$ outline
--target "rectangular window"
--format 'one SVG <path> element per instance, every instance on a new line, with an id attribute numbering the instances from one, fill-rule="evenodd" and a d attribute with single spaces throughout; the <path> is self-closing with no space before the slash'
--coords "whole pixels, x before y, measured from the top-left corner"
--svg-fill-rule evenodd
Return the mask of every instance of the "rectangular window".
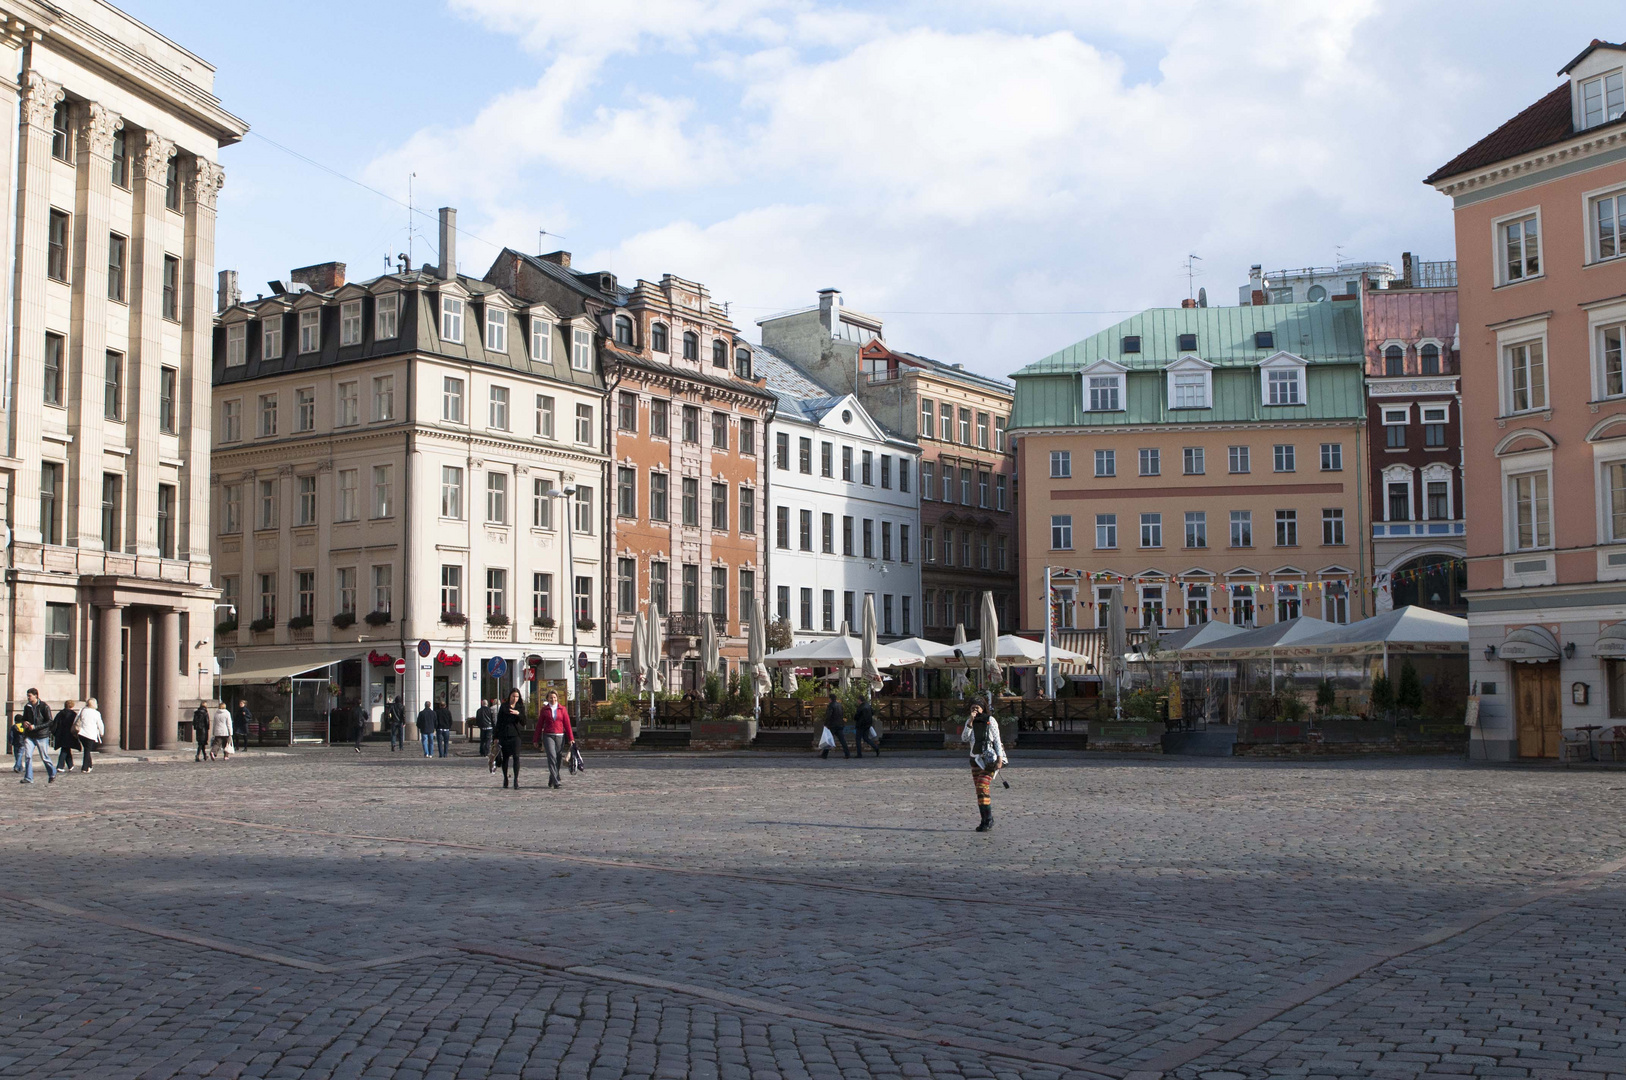
<path id="1" fill-rule="evenodd" d="M 1621 220 L 1626 214 L 1626 193 L 1607 195 L 1594 201 L 1592 208 L 1595 244 L 1594 258 L 1601 261 L 1626 255 L 1626 223 Z"/>
<path id="2" fill-rule="evenodd" d="M 296 576 L 296 613 L 298 617 L 309 618 L 314 616 L 315 606 L 315 573 L 311 571 L 297 571 Z"/>
<path id="3" fill-rule="evenodd" d="M 1117 517 L 1116 513 L 1105 513 L 1095 515 L 1095 548 L 1100 549 L 1114 549 L 1118 547 Z"/>
<path id="4" fill-rule="evenodd" d="M 375 298 L 375 340 L 392 340 L 398 336 L 400 298 L 396 293 Z"/>
<path id="5" fill-rule="evenodd" d="M 995 443 L 994 448 L 997 452 L 1004 453 L 1006 449 L 1006 418 L 1002 416 L 995 418 Z"/>
<path id="6" fill-rule="evenodd" d="M 955 561 L 955 535 L 952 529 L 945 526 L 942 531 L 940 553 L 943 566 L 953 566 Z M 1071 539 L 1070 516 L 1067 516 L 1068 525 L 1067 538 Z M 1052 519 L 1052 537 L 1055 538 L 1055 519 Z"/>
<path id="7" fill-rule="evenodd" d="M 995 477 L 995 510 L 1003 511 L 1007 510 L 1007 477 L 1002 474 Z"/>
<path id="8" fill-rule="evenodd" d="M 41 467 L 40 508 L 42 539 L 45 544 L 60 544 L 62 536 L 61 504 L 62 498 L 63 464 L 46 461 Z"/>
<path id="9" fill-rule="evenodd" d="M 376 465 L 372 470 L 373 495 L 372 512 L 373 518 L 387 518 L 393 513 L 393 502 L 392 465 Z"/>
<path id="10" fill-rule="evenodd" d="M 457 565 L 442 565 L 440 577 L 440 610 L 442 614 L 457 614 L 463 611 L 461 599 L 462 577 L 462 567 Z"/>
<path id="11" fill-rule="evenodd" d="M 532 315 L 530 319 L 531 341 L 531 353 L 533 361 L 544 363 L 551 362 L 551 340 L 553 324 L 537 315 Z"/>
<path id="12" fill-rule="evenodd" d="M 296 513 L 296 524 L 302 526 L 316 525 L 317 481 L 316 476 L 298 476 L 297 481 L 298 495 Z"/>
<path id="13" fill-rule="evenodd" d="M 854 478 L 854 452 L 852 446 L 842 446 L 842 462 L 841 479 L 845 482 L 852 482 Z"/>
<path id="14" fill-rule="evenodd" d="M 554 529 L 553 510 L 553 495 L 550 480 L 536 477 L 533 481 L 533 513 L 532 529 L 550 530 Z"/>
<path id="15" fill-rule="evenodd" d="M 354 615 L 356 611 L 357 591 L 356 571 L 354 567 L 346 567 L 335 570 L 335 582 L 337 597 L 337 613 Z"/>
<path id="16" fill-rule="evenodd" d="M 59 406 L 63 405 L 63 380 L 65 339 L 58 334 L 46 333 L 45 338 L 43 383 L 43 400 L 45 404 Z"/>
<path id="17" fill-rule="evenodd" d="M 1513 545 L 1516 550 L 1544 548 L 1551 545 L 1551 519 L 1548 474 L 1544 471 L 1510 476 L 1508 480 L 1513 511 Z"/>
<path id="18" fill-rule="evenodd" d="M 592 624 L 592 590 L 593 580 L 591 576 L 579 575 L 575 577 L 574 602 L 574 619 L 578 627 Z"/>
<path id="19" fill-rule="evenodd" d="M 489 388 L 488 417 L 488 428 L 506 431 L 509 427 L 509 414 L 510 394 L 509 387 L 494 385 Z"/>
<path id="20" fill-rule="evenodd" d="M 987 449 L 989 445 L 989 430 L 990 418 L 988 413 L 979 411 L 976 415 L 976 445 L 980 448 Z"/>
<path id="21" fill-rule="evenodd" d="M 1115 450 L 1108 449 L 1106 450 L 1096 450 L 1094 453 L 1095 477 L 1114 477 L 1116 473 L 1116 459 Z"/>
<path id="22" fill-rule="evenodd" d="M 1185 530 L 1185 548 L 1207 548 L 1206 521 L 1206 512 L 1185 512 L 1184 516 Z"/>
<path id="23" fill-rule="evenodd" d="M 1510 411 L 1514 413 L 1542 409 L 1547 405 L 1546 380 L 1543 343 L 1538 340 L 1507 347 L 1504 351 L 1508 382 Z"/>
<path id="24" fill-rule="evenodd" d="M 1249 446 L 1229 446 L 1228 451 L 1228 464 L 1229 472 L 1233 474 L 1246 474 L 1251 472 L 1250 451 Z"/>
<path id="25" fill-rule="evenodd" d="M 555 399 L 548 395 L 537 395 L 535 399 L 535 434 L 539 437 L 551 439 L 555 438 Z"/>
<path id="26" fill-rule="evenodd" d="M 799 513 L 798 521 L 799 525 L 799 550 L 810 552 L 813 550 L 812 510 L 802 509 Z"/>
<path id="27" fill-rule="evenodd" d="M 594 444 L 594 407 L 589 404 L 580 403 L 575 406 L 575 440 L 578 444 L 590 446 Z"/>
<path id="28" fill-rule="evenodd" d="M 728 521 L 729 509 L 729 488 L 727 483 L 714 481 L 711 485 L 711 529 L 727 531 L 729 525 Z"/>
<path id="29" fill-rule="evenodd" d="M 691 564 L 684 564 L 681 568 L 681 598 L 681 610 L 690 613 L 698 612 L 699 569 L 697 565 Z"/>
<path id="30" fill-rule="evenodd" d="M 127 238 L 115 233 L 109 235 L 108 278 L 108 299 L 122 303 L 126 298 L 126 280 Z M 239 330 L 239 341 L 243 336 L 243 331 Z M 245 324 L 236 325 L 246 330 Z"/>
<path id="31" fill-rule="evenodd" d="M 827 589 L 822 591 L 821 598 L 821 624 L 824 631 L 828 632 L 835 630 L 835 591 Z"/>
<path id="32" fill-rule="evenodd" d="M 358 300 L 344 302 L 340 306 L 340 346 L 348 346 L 360 344 L 363 338 L 362 327 L 362 302 Z"/>
<path id="33" fill-rule="evenodd" d="M 1498 227 L 1503 255 L 1502 267 L 1504 284 L 1525 280 L 1539 275 L 1541 271 L 1537 217 L 1533 215 L 1513 221 L 1501 223 Z"/>
<path id="34" fill-rule="evenodd" d="M 1207 376 L 1202 373 L 1176 373 L 1173 378 L 1174 399 L 1172 407 L 1178 409 L 1197 409 L 1209 407 L 1207 388 L 1208 384 Z"/>
<path id="35" fill-rule="evenodd" d="M 812 438 L 798 437 L 798 470 L 802 475 L 812 475 Z"/>
<path id="36" fill-rule="evenodd" d="M 1406 447 L 1406 427 L 1404 423 L 1385 424 L 1385 446 L 1389 449 L 1397 449 Z M 1402 417 L 1409 414 L 1401 412 Z"/>
<path id="37" fill-rule="evenodd" d="M 628 467 L 616 467 L 616 512 L 619 517 L 636 518 L 636 470 Z"/>
<path id="38" fill-rule="evenodd" d="M 111 157 L 111 174 L 112 184 L 128 190 L 130 181 L 127 129 L 121 125 L 113 134 Z"/>
<path id="39" fill-rule="evenodd" d="M 46 614 L 44 670 L 67 672 L 72 670 L 73 639 L 72 635 L 75 612 L 75 605 L 70 603 L 46 603 Z"/>
<path id="40" fill-rule="evenodd" d="M 920 410 L 919 437 L 928 439 L 933 437 L 935 428 L 935 406 L 933 400 L 921 398 L 920 403 Z"/>
<path id="41" fill-rule="evenodd" d="M 1255 620 L 1254 600 L 1251 592 L 1252 586 L 1244 585 L 1232 585 L 1231 590 L 1231 621 L 1233 625 L 1242 628 L 1250 628 L 1254 626 Z"/>
<path id="42" fill-rule="evenodd" d="M 988 508 L 989 502 L 990 473 L 980 470 L 977 474 L 978 498 L 977 505 L 981 508 Z"/>
<path id="43" fill-rule="evenodd" d="M 833 459 L 833 444 L 826 441 L 820 443 L 820 476 L 826 478 L 833 478 L 834 474 Z"/>
<path id="44" fill-rule="evenodd" d="M 755 570 L 741 568 L 739 572 L 739 622 L 749 625 L 758 621 L 759 615 L 756 609 L 755 586 Z"/>
<path id="45" fill-rule="evenodd" d="M 465 304 L 463 299 L 457 297 L 442 295 L 441 300 L 441 318 L 440 333 L 443 343 L 461 343 L 463 339 L 463 324 Z"/>
<path id="46" fill-rule="evenodd" d="M 1182 451 L 1183 474 L 1188 475 L 1203 475 L 1205 471 L 1205 452 L 1203 447 L 1185 447 Z"/>
<path id="47" fill-rule="evenodd" d="M 880 522 L 881 556 L 882 561 L 892 561 L 892 530 L 891 523 L 884 520 Z"/>
<path id="48" fill-rule="evenodd" d="M 727 595 L 728 581 L 728 572 L 726 567 L 714 566 L 711 571 L 711 613 L 715 616 L 723 616 L 725 620 L 728 612 L 728 599 Z"/>
<path id="49" fill-rule="evenodd" d="M 442 420 L 456 424 L 462 424 L 464 417 L 464 379 L 443 376 L 442 409 Z"/>
<path id="50" fill-rule="evenodd" d="M 866 450 L 861 453 L 861 483 L 866 486 L 873 486 L 873 452 Z"/>
<path id="51" fill-rule="evenodd" d="M 549 622 L 554 618 L 552 614 L 552 573 L 533 572 L 532 578 L 533 618 L 533 625 Z"/>
<path id="52" fill-rule="evenodd" d="M 259 485 L 259 503 L 258 526 L 259 530 L 271 530 L 278 527 L 278 499 L 277 482 L 273 480 L 260 480 Z"/>
<path id="53" fill-rule="evenodd" d="M 1145 548 L 1162 548 L 1162 522 L 1160 513 L 1141 513 L 1140 518 L 1140 547 Z"/>
<path id="54" fill-rule="evenodd" d="M 939 438 L 946 442 L 953 442 L 953 409 L 948 403 L 942 403 L 939 408 Z"/>
<path id="55" fill-rule="evenodd" d="M 275 393 L 259 395 L 259 437 L 274 437 L 278 430 L 278 397 Z"/>
<path id="56" fill-rule="evenodd" d="M 1070 452 L 1063 450 L 1052 450 L 1050 454 L 1050 478 L 1070 478 L 1071 472 Z"/>
<path id="57" fill-rule="evenodd" d="M 855 593 L 851 591 L 843 591 L 843 619 L 850 629 L 856 628 Z"/>
<path id="58" fill-rule="evenodd" d="M 246 366 L 247 323 L 234 323 L 225 328 L 226 351 L 224 364 L 228 368 Z"/>
<path id="59" fill-rule="evenodd" d="M 104 368 L 104 419 L 119 421 L 123 420 L 123 381 L 124 357 L 122 353 L 110 350 L 105 353 Z"/>
<path id="60" fill-rule="evenodd" d="M 49 212 L 47 262 L 47 274 L 51 279 L 63 282 L 68 281 L 69 261 L 70 215 L 52 208 Z M 165 313 L 168 317 L 168 293 L 169 281 L 167 273 L 167 264 L 170 258 L 166 256 L 166 300 Z"/>
<path id="61" fill-rule="evenodd" d="M 922 531 L 921 557 L 923 562 L 932 563 L 936 561 L 935 535 L 935 526 L 923 526 Z"/>
<path id="62" fill-rule="evenodd" d="M 1434 449 L 1444 448 L 1446 444 L 1445 408 L 1431 409 L 1425 408 L 1422 413 L 1425 422 L 1423 427 L 1425 448 Z"/>
<path id="63" fill-rule="evenodd" d="M 591 331 L 584 329 L 574 329 L 572 333 L 572 344 L 571 365 L 573 370 L 588 372 L 592 371 L 592 336 Z"/>
<path id="64" fill-rule="evenodd" d="M 1186 586 L 1186 622 L 1188 626 L 1201 625 L 1209 621 L 1209 589 L 1207 585 L 1193 584 Z"/>
<path id="65" fill-rule="evenodd" d="M 682 407 L 681 418 L 682 425 L 681 435 L 683 443 L 699 444 L 699 409 L 694 406 L 686 405 Z"/>
<path id="66" fill-rule="evenodd" d="M 934 463 L 922 461 L 920 465 L 921 487 L 921 498 L 925 501 L 933 501 L 935 497 L 935 486 L 936 480 Z"/>
<path id="67" fill-rule="evenodd" d="M 717 411 L 712 411 L 711 419 L 712 448 L 727 451 L 729 444 L 729 420 L 727 412 Z"/>
<path id="68" fill-rule="evenodd" d="M 1246 548 L 1252 546 L 1251 520 L 1251 511 L 1238 511 L 1232 510 L 1230 514 L 1230 546 L 1234 548 Z"/>
<path id="69" fill-rule="evenodd" d="M 232 442 L 239 441 L 242 436 L 242 399 L 232 399 L 225 401 L 222 405 L 221 415 L 222 419 L 221 438 L 223 442 Z"/>
<path id="70" fill-rule="evenodd" d="M 236 534 L 242 532 L 242 486 L 237 484 L 227 484 L 222 489 L 222 534 Z M 104 515 L 106 510 L 107 483 L 104 478 Z M 108 533 L 104 525 L 104 541 Z"/>
<path id="71" fill-rule="evenodd" d="M 181 208 L 181 186 L 179 174 L 179 156 L 173 153 L 168 159 L 165 170 L 165 205 L 168 210 L 179 212 Z"/>
<path id="72" fill-rule="evenodd" d="M 355 381 L 338 383 L 336 402 L 337 422 L 339 427 L 359 424 L 359 383 Z"/>
<path id="73" fill-rule="evenodd" d="M 1582 82 L 1580 92 L 1583 117 L 1583 129 L 1619 119 L 1626 110 L 1626 79 L 1620 69 Z"/>
<path id="74" fill-rule="evenodd" d="M 879 459 L 880 469 L 880 487 L 883 489 L 891 489 L 892 467 L 892 456 L 882 454 Z"/>
<path id="75" fill-rule="evenodd" d="M 1338 546 L 1345 544 L 1344 514 L 1342 509 L 1330 508 L 1322 510 L 1322 523 L 1323 545 Z"/>
<path id="76" fill-rule="evenodd" d="M 359 469 L 345 469 L 338 472 L 337 496 L 338 502 L 336 518 L 340 521 L 353 521 L 359 518 Z"/>
<path id="77" fill-rule="evenodd" d="M 1609 510 L 1609 536 L 1612 541 L 1626 541 L 1626 462 L 1612 462 L 1605 466 L 1605 473 Z"/>
<path id="78" fill-rule="evenodd" d="M 969 507 L 972 503 L 972 469 L 962 466 L 959 471 L 960 479 L 960 503 Z"/>
<path id="79" fill-rule="evenodd" d="M 743 534 L 756 534 L 755 493 L 754 488 L 742 486 L 739 490 L 739 531 Z"/>
<path id="80" fill-rule="evenodd" d="M 157 535 L 160 558 L 171 559 L 176 558 L 176 528 L 177 490 L 174 485 L 159 484 L 157 494 Z"/>
<path id="81" fill-rule="evenodd" d="M 828 554 L 834 554 L 835 549 L 834 544 L 834 514 L 824 512 L 821 516 L 821 552 Z"/>
<path id="82" fill-rule="evenodd" d="M 169 434 L 175 434 L 178 429 L 177 403 L 178 369 L 165 366 L 160 368 L 159 379 L 159 413 L 160 431 Z"/>
<path id="83" fill-rule="evenodd" d="M 508 525 L 507 509 L 508 477 L 506 473 L 494 471 L 487 471 L 487 497 L 486 518 L 487 524 L 500 525 Z"/>
<path id="84" fill-rule="evenodd" d="M 319 309 L 308 309 L 300 312 L 298 318 L 299 340 L 298 350 L 301 355 L 320 351 L 320 321 L 321 313 Z"/>
<path id="85" fill-rule="evenodd" d="M 1273 461 L 1274 471 L 1278 473 L 1290 473 L 1296 471 L 1296 463 L 1295 446 L 1291 444 L 1276 444 L 1273 448 Z"/>
<path id="86" fill-rule="evenodd" d="M 1120 402 L 1120 380 L 1118 376 L 1092 376 L 1088 378 L 1089 388 L 1089 411 L 1119 411 L 1121 407 Z"/>
<path id="87" fill-rule="evenodd" d="M 260 618 L 265 619 L 275 620 L 277 612 L 277 578 L 275 573 L 263 573 L 259 575 L 259 591 L 260 599 L 259 606 Z"/>
<path id="88" fill-rule="evenodd" d="M 900 597 L 901 621 L 901 633 L 906 636 L 912 635 L 911 604 L 912 597 L 906 594 Z"/>
<path id="89" fill-rule="evenodd" d="M 394 419 L 395 415 L 394 375 L 383 375 L 375 377 L 372 381 L 373 395 L 373 421 L 389 421 Z"/>
<path id="90" fill-rule="evenodd" d="M 620 391 L 617 397 L 616 423 L 618 431 L 637 432 L 638 398 L 636 392 L 626 391 Z"/>
<path id="91" fill-rule="evenodd" d="M 1007 538 L 1003 533 L 995 537 L 995 550 L 996 554 L 995 569 L 999 571 L 1007 571 Z"/>
<path id="92" fill-rule="evenodd" d="M 295 390 L 295 432 L 307 432 L 314 429 L 315 421 L 315 389 L 303 388 Z"/>
<path id="93" fill-rule="evenodd" d="M 799 628 L 803 630 L 813 630 L 813 590 L 809 588 L 800 588 L 799 593 Z"/>
<path id="94" fill-rule="evenodd" d="M 1141 620 L 1140 624 L 1143 628 L 1155 625 L 1160 628 L 1165 625 L 1164 591 L 1162 586 L 1141 586 Z"/>
<path id="95" fill-rule="evenodd" d="M 441 488 L 441 516 L 450 519 L 463 519 L 463 493 L 464 471 L 461 467 L 443 466 Z"/>
<path id="96" fill-rule="evenodd" d="M 650 517 L 653 522 L 669 522 L 669 474 L 664 472 L 650 472 Z"/>
<path id="97" fill-rule="evenodd" d="M 584 534 L 591 534 L 595 532 L 593 505 L 593 488 L 584 486 L 578 486 L 575 493 L 574 506 L 575 519 L 574 526 L 576 532 Z"/>
<path id="98" fill-rule="evenodd" d="M 890 594 L 883 594 L 882 601 L 882 624 L 881 633 L 891 636 L 894 632 L 894 596 Z"/>
<path id="99" fill-rule="evenodd" d="M 958 410 L 959 424 L 959 444 L 964 445 L 971 445 L 971 413 L 969 409 L 962 408 Z"/>
<path id="100" fill-rule="evenodd" d="M 898 528 L 899 560 L 904 563 L 909 563 L 911 559 L 910 526 L 905 523 L 899 523 Z"/>
<path id="101" fill-rule="evenodd" d="M 1052 515 L 1050 520 L 1051 524 L 1051 542 L 1050 546 L 1052 550 L 1072 550 L 1072 515 Z M 949 546 L 952 542 L 945 540 L 945 549 L 952 551 Z"/>
<path id="102" fill-rule="evenodd" d="M 669 564 L 665 562 L 652 562 L 651 567 L 651 604 L 660 616 L 665 616 L 670 612 L 669 591 Z"/>
<path id="103" fill-rule="evenodd" d="M 1160 475 L 1161 459 L 1160 450 L 1155 448 L 1140 448 L 1139 453 L 1139 471 L 1141 476 L 1155 476 Z"/>
<path id="104" fill-rule="evenodd" d="M 698 500 L 699 482 L 697 478 L 685 477 L 681 479 L 681 523 L 685 526 L 698 527 L 700 523 L 699 518 Z"/>
<path id="105" fill-rule="evenodd" d="M 1276 588 L 1277 601 L 1276 606 L 1276 618 L 1279 623 L 1300 617 L 1302 613 L 1302 603 L 1299 585 L 1290 583 L 1277 583 Z"/>
<path id="106" fill-rule="evenodd" d="M 756 421 L 751 418 L 741 418 L 740 425 L 739 452 L 745 455 L 756 455 Z"/>
<path id="107" fill-rule="evenodd" d="M 1296 511 L 1288 510 L 1277 510 L 1275 514 L 1276 546 L 1281 547 L 1288 547 L 1297 546 L 1298 541 L 1297 528 L 1297 516 Z"/>
<path id="108" fill-rule="evenodd" d="M 486 334 L 485 347 L 489 352 L 507 353 L 507 337 L 508 317 L 506 311 L 487 304 L 485 309 L 486 321 Z"/>
<path id="109" fill-rule="evenodd" d="M 488 568 L 486 572 L 486 614 L 488 619 L 495 617 L 506 617 L 506 570 L 499 568 Z"/>
<path id="110" fill-rule="evenodd" d="M 1450 520 L 1452 516 L 1448 491 L 1448 484 L 1444 481 L 1428 481 L 1425 486 L 1425 502 L 1426 516 L 1432 520 Z"/>
<path id="111" fill-rule="evenodd" d="M 1342 471 L 1342 443 L 1321 443 L 1320 448 L 1320 465 L 1321 471 Z"/>
<path id="112" fill-rule="evenodd" d="M 1301 405 L 1300 372 L 1295 370 L 1273 370 L 1268 372 L 1267 404 L 1273 406 Z"/>

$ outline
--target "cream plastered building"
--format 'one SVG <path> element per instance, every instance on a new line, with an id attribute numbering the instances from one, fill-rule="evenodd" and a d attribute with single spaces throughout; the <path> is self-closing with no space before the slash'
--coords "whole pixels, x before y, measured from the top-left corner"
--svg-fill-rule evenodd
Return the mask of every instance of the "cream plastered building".
<path id="1" fill-rule="evenodd" d="M 523 302 L 479 279 L 406 269 L 362 283 L 345 282 L 341 263 L 297 270 L 282 294 L 226 305 L 215 333 L 215 581 L 239 613 L 230 640 L 237 657 L 222 678 L 268 722 L 271 711 L 290 716 L 294 737 L 322 737 L 328 698 L 364 707 L 376 727 L 385 703 L 399 694 L 411 714 L 432 694 L 461 718 L 517 684 L 528 698 L 537 688 L 523 680 L 570 680 L 572 655 L 588 654 L 590 676 L 601 653 L 604 405 L 590 317 L 565 318 L 545 304 Z M 296 683 L 291 694 L 268 694 L 285 677 Z M 393 661 L 405 657 L 409 670 L 399 679 Z"/>
<path id="2" fill-rule="evenodd" d="M 11 119 L 0 127 L 0 149 L 9 159 L 14 212 L 0 216 L 8 267 L 0 278 L 0 300 L 6 313 L 4 409 L 0 411 L 0 477 L 7 519 L 4 663 L 8 714 L 33 686 L 55 707 L 67 698 L 99 697 L 110 747 L 173 746 L 178 723 L 209 690 L 214 597 L 209 560 L 209 362 L 216 204 L 223 177 L 216 151 L 242 138 L 247 125 L 221 108 L 211 65 L 108 4 L 87 0 L 41 3 L 0 0 L 0 103 Z"/>

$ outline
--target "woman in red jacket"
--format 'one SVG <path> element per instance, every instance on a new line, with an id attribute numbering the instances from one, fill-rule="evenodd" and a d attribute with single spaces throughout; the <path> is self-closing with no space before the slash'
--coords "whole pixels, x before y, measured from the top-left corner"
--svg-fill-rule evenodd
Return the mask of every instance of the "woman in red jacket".
<path id="1" fill-rule="evenodd" d="M 574 741 L 574 736 L 570 717 L 566 709 L 559 704 L 557 692 L 549 690 L 544 704 L 539 709 L 533 744 L 545 749 L 548 766 L 550 788 L 561 788 L 560 767 L 563 754 Z"/>

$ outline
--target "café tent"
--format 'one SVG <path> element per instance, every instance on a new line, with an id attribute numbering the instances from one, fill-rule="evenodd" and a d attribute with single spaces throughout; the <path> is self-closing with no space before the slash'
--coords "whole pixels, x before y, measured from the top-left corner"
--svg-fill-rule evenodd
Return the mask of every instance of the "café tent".
<path id="1" fill-rule="evenodd" d="M 765 659 L 766 663 L 778 666 L 791 665 L 807 667 L 825 667 L 848 668 L 859 667 L 863 661 L 863 642 L 859 637 L 836 636 L 811 640 L 770 654 Z M 878 668 L 902 667 L 920 664 L 921 658 L 883 644 L 876 644 L 875 649 L 875 661 Z"/>
<path id="2" fill-rule="evenodd" d="M 997 637 L 995 661 L 1006 666 L 1021 667 L 1042 666 L 1046 657 L 1043 642 L 1011 634 L 1002 634 Z M 1051 658 L 1054 663 L 1062 664 L 1087 665 L 1088 656 L 1051 644 Z M 958 646 L 967 662 L 981 660 L 984 642 L 975 641 Z M 955 663 L 951 650 L 946 664 L 938 662 L 942 666 L 949 666 Z"/>
<path id="3" fill-rule="evenodd" d="M 1425 653 L 1466 652 L 1468 648 L 1468 624 L 1464 619 L 1413 605 L 1409 605 L 1357 622 L 1332 628 L 1311 638 L 1295 641 L 1277 652 L 1283 656 L 1374 655 L 1392 653 Z"/>
<path id="4" fill-rule="evenodd" d="M 1222 642 L 1245 632 L 1229 623 L 1210 621 L 1160 636 L 1158 640 L 1159 654 L 1171 653 L 1188 648 L 1197 648 Z"/>
<path id="5" fill-rule="evenodd" d="M 1188 646 L 1178 651 L 1177 659 L 1214 659 L 1219 660 L 1264 659 L 1286 654 L 1282 650 L 1339 628 L 1334 624 L 1308 615 L 1248 630 L 1202 645 Z"/>

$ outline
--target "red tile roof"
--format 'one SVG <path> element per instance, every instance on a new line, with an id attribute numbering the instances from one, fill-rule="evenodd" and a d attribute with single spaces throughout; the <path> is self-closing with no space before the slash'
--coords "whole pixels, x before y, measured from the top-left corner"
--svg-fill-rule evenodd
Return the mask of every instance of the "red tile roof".
<path id="1" fill-rule="evenodd" d="M 1561 142 L 1573 136 L 1570 86 L 1565 82 L 1429 175 L 1424 182 L 1429 184 Z"/>

